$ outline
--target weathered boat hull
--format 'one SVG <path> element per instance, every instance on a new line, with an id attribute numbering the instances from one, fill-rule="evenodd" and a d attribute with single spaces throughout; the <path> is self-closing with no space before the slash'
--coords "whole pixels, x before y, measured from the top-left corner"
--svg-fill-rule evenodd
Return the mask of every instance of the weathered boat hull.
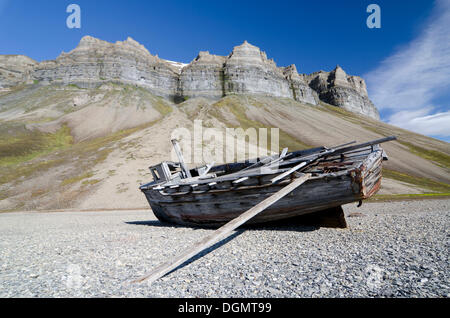
<path id="1" fill-rule="evenodd" d="M 286 186 L 293 179 L 288 179 L 276 184 L 269 182 L 275 175 L 257 175 L 235 186 L 229 181 L 213 187 L 207 184 L 201 185 L 193 188 L 189 186 L 170 189 L 141 188 L 147 199 L 155 215 L 159 220 L 183 225 L 217 227 L 233 219 Z M 261 223 L 280 220 L 324 210 L 365 199 L 373 195 L 379 190 L 381 183 L 382 150 L 372 152 L 358 167 L 343 173 L 330 173 L 314 177 L 282 199 L 251 220 L 249 223 Z"/>

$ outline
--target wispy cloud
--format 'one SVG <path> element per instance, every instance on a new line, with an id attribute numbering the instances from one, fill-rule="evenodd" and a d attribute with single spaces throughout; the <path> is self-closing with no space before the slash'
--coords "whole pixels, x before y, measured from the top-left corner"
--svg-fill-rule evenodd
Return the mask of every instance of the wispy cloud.
<path id="1" fill-rule="evenodd" d="M 412 131 L 416 131 L 426 135 L 435 136 L 450 136 L 450 111 L 434 113 L 432 114 L 433 108 L 429 107 L 429 108 L 420 109 L 415 111 L 408 110 L 397 112 L 390 116 L 389 123 Z"/>
<path id="2" fill-rule="evenodd" d="M 431 16 L 423 31 L 410 43 L 397 51 L 381 63 L 376 69 L 365 75 L 369 90 L 369 95 L 380 110 L 391 114 L 386 120 L 390 123 L 423 134 L 446 137 L 450 137 L 450 100 L 445 101 L 446 105 L 439 104 L 437 100 L 450 92 L 450 0 L 437 0 Z"/>

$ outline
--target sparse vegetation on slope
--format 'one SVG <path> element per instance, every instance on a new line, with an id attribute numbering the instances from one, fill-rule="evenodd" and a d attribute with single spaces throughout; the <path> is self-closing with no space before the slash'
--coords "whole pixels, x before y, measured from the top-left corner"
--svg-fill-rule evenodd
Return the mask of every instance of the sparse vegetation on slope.
<path id="1" fill-rule="evenodd" d="M 419 156 L 425 159 L 433 161 L 446 167 L 449 167 L 450 163 L 450 147 L 448 143 L 422 135 L 372 119 L 367 117 L 352 113 L 342 108 L 334 106 L 321 102 L 319 107 L 316 109 L 336 115 L 346 120 L 356 124 L 372 132 L 385 136 L 395 135 L 398 139 L 399 142 L 410 148 L 410 151 Z"/>
<path id="2" fill-rule="evenodd" d="M 450 169 L 450 156 L 442 152 L 430 149 L 428 149 L 412 144 L 412 143 L 400 140 L 399 142 L 404 145 L 408 147 L 411 152 L 412 153 L 430 161 L 431 161 L 445 168 Z"/>
<path id="3" fill-rule="evenodd" d="M 422 194 L 396 194 L 384 195 L 380 194 L 373 197 L 369 199 L 370 202 L 385 201 L 394 201 L 415 200 L 437 199 L 444 199 L 449 197 L 450 193 L 426 193 Z"/>
<path id="4" fill-rule="evenodd" d="M 36 85 L 11 92 L 0 97 L 0 197 L 0 207 L 19 209 L 60 209 L 79 206 L 80 198 L 90 198 L 91 193 L 96 201 L 95 190 L 108 188 L 112 195 L 126 197 L 135 190 L 133 183 L 146 182 L 148 177 L 129 180 L 130 171 L 145 168 L 146 160 L 169 160 L 170 144 L 142 148 L 143 143 L 152 143 L 164 129 L 169 142 L 170 129 L 165 126 L 178 127 L 178 123 L 187 128 L 195 119 L 203 119 L 205 127 L 262 128 L 267 128 L 269 144 L 271 137 L 270 127 L 280 128 L 280 150 L 286 146 L 291 150 L 304 149 L 320 145 L 331 146 L 357 137 L 362 142 L 378 135 L 397 135 L 400 142 L 390 145 L 392 150 L 402 148 L 394 155 L 405 154 L 426 160 L 423 171 L 449 171 L 450 151 L 448 144 L 351 113 L 337 107 L 324 104 L 320 106 L 305 105 L 288 99 L 259 96 L 231 95 L 215 101 L 192 98 L 176 106 L 163 98 L 155 96 L 143 88 L 118 83 L 106 83 L 99 88 L 83 89 L 73 86 L 40 87 Z M 383 193 L 374 199 L 425 198 L 449 196 L 450 187 L 447 183 L 409 174 L 387 165 L 388 169 L 384 170 L 384 177 L 409 185 L 411 194 L 387 196 Z M 141 132 L 156 123 L 162 125 L 152 131 L 151 136 L 143 136 Z M 114 184 L 107 187 L 107 180 L 114 180 Z M 39 131 L 43 126 L 48 132 Z M 113 160 L 109 157 L 115 150 Z M 418 194 L 412 193 L 417 188 Z"/>
<path id="5" fill-rule="evenodd" d="M 35 196 L 54 195 L 70 193 L 71 202 L 63 202 L 68 206 L 82 195 L 88 192 L 90 186 L 98 184 L 101 180 L 93 178 L 95 175 L 94 167 L 105 160 L 110 153 L 116 148 L 116 143 L 122 139 L 139 130 L 149 127 L 152 123 L 131 129 L 123 130 L 107 136 L 74 144 L 69 147 L 62 148 L 57 151 L 37 157 L 32 160 L 19 163 L 6 169 L 7 168 L 0 168 L 0 186 L 3 184 L 18 185 L 30 178 L 36 177 L 48 174 L 56 173 L 48 183 L 39 185 L 39 191 L 35 192 Z M 8 187 L 5 191 L 1 191 L 0 200 L 16 195 L 21 195 L 12 187 Z M 58 206 L 62 201 L 51 202 L 49 206 L 56 209 L 65 207 Z M 75 190 L 70 189 L 80 183 L 82 186 Z M 18 205 L 17 208 L 26 208 L 26 203 L 23 205 Z"/>
<path id="6" fill-rule="evenodd" d="M 158 116 L 152 115 L 155 120 L 141 124 L 136 124 L 130 128 L 106 131 L 102 135 L 77 142 L 68 124 L 76 126 L 77 122 L 62 121 L 60 128 L 54 129 L 53 119 L 42 116 L 54 110 L 57 104 L 60 116 L 82 109 L 84 105 L 74 107 L 74 96 L 83 96 L 83 103 L 89 105 L 89 98 L 94 97 L 94 102 L 101 102 L 103 107 L 111 107 L 115 100 L 110 98 L 115 95 L 123 108 L 136 105 L 145 111 L 146 106 L 151 114 L 158 112 L 162 117 L 171 113 L 172 107 L 163 98 L 154 96 L 146 90 L 129 85 L 112 85 L 111 89 L 82 89 L 71 86 L 58 86 L 38 88 L 33 87 L 21 91 L 14 97 L 15 92 L 6 95 L 12 100 L 0 100 L 0 114 L 12 110 L 12 121 L 3 120 L 0 126 L 0 201 L 9 198 L 8 207 L 15 203 L 15 209 L 60 208 L 70 207 L 83 195 L 92 191 L 92 187 L 100 183 L 104 178 L 95 177 L 98 172 L 94 167 L 103 162 L 113 150 L 124 144 L 119 141 L 140 130 L 153 125 Z M 40 131 L 39 126 L 44 123 L 51 123 L 48 130 L 54 133 Z M 123 121 L 126 127 L 130 123 L 117 115 L 118 128 Z M 92 128 L 95 130 L 102 122 L 100 117 Z M 17 111 L 23 110 L 22 114 L 31 114 L 23 117 Z M 46 92 L 49 96 L 41 99 Z"/>
<path id="7" fill-rule="evenodd" d="M 73 139 L 70 133 L 70 129 L 65 125 L 54 134 L 40 132 L 36 130 L 31 131 L 26 129 L 23 124 L 15 124 L 3 123 L 0 132 L 0 167 L 10 167 L 25 162 L 29 161 L 37 157 L 45 155 L 57 150 L 68 148 L 73 143 Z"/>
<path id="8" fill-rule="evenodd" d="M 383 168 L 383 176 L 392 179 L 396 180 L 417 186 L 423 189 L 427 189 L 431 192 L 443 194 L 450 194 L 450 185 L 445 183 L 439 182 L 425 178 L 416 177 L 403 173 Z"/>
<path id="9" fill-rule="evenodd" d="M 89 178 L 93 177 L 94 174 L 92 172 L 88 172 L 81 175 L 65 179 L 61 182 L 61 186 L 64 186 L 73 184 Z"/>
<path id="10" fill-rule="evenodd" d="M 265 107 L 264 104 L 250 97 L 240 96 L 228 96 L 213 105 L 213 106 L 224 109 L 232 113 L 237 121 L 239 122 L 239 127 L 246 129 L 252 127 L 257 129 L 260 128 L 268 128 L 268 139 L 271 139 L 271 127 L 254 120 L 249 119 L 246 113 L 246 103 L 256 107 Z M 280 150 L 286 147 L 298 150 L 310 148 L 313 147 L 291 136 L 281 129 L 283 128 L 278 126 L 280 141 L 279 139 Z M 215 116 L 222 119 L 222 121 L 227 122 L 227 119 L 223 115 L 216 111 Z M 238 126 L 234 125 L 236 129 Z"/>
<path id="11" fill-rule="evenodd" d="M 421 135 L 378 121 L 352 113 L 344 109 L 321 102 L 321 104 L 317 109 L 334 114 L 346 120 L 356 124 L 368 130 L 383 136 L 395 135 L 398 139 L 397 142 L 406 147 L 410 153 L 427 160 L 447 170 L 450 169 L 450 147 L 447 143 Z M 401 172 L 390 169 L 383 168 L 383 175 L 384 177 L 410 184 L 432 192 L 423 194 L 382 195 L 378 195 L 373 199 L 381 199 L 386 200 L 390 199 L 411 198 L 424 198 L 450 195 L 450 185 L 446 183 L 437 181 L 422 177 L 414 176 Z"/>

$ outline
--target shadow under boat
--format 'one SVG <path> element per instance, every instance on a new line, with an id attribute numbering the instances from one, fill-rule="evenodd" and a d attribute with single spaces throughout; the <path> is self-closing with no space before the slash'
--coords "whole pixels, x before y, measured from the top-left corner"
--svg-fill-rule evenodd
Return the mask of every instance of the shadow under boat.
<path id="1" fill-rule="evenodd" d="M 238 228 L 237 232 L 244 230 L 264 230 L 287 231 L 307 232 L 316 230 L 320 228 L 329 228 L 344 229 L 348 227 L 342 207 L 338 207 L 332 208 L 312 214 L 301 215 L 285 219 L 255 224 L 245 224 Z M 133 225 L 138 225 L 156 227 L 203 229 L 215 229 L 215 227 L 205 225 L 201 226 L 183 225 L 177 224 L 156 220 L 150 220 L 148 221 L 135 221 L 125 222 L 126 224 Z"/>

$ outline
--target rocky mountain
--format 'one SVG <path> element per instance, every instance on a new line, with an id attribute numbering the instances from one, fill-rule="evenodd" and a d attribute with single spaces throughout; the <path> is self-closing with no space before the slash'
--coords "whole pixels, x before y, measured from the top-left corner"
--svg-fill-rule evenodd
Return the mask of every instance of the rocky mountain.
<path id="1" fill-rule="evenodd" d="M 0 55 L 0 90 L 5 90 L 23 83 L 29 83 L 31 79 L 33 74 L 34 68 L 38 63 L 30 58 L 22 55 Z"/>
<path id="2" fill-rule="evenodd" d="M 357 76 L 348 76 L 345 72 L 339 65 L 333 71 L 329 72 L 320 71 L 307 76 L 307 81 L 310 87 L 314 89 L 318 94 L 321 100 L 329 104 L 339 106 L 349 111 L 375 118 L 379 118 L 379 114 L 378 111 L 374 105 L 369 99 L 365 82 L 363 79 Z"/>
<path id="3" fill-rule="evenodd" d="M 180 102 L 193 97 L 200 97 L 220 99 L 225 96 L 236 94 L 248 94 L 290 98 L 300 102 L 316 105 L 320 101 L 379 120 L 378 110 L 369 99 L 364 79 L 356 76 L 348 76 L 340 66 L 328 73 L 323 71 L 309 75 L 299 74 L 295 66 L 280 67 L 257 47 L 245 41 L 241 46 L 236 46 L 228 56 L 213 55 L 208 52 L 200 52 L 197 58 L 187 65 L 165 60 L 153 55 L 142 45 L 130 38 L 122 42 L 110 43 L 87 36 L 82 38 L 78 46 L 69 53 L 62 53 L 56 60 L 37 63 L 24 57 L 6 58 L 0 59 L 0 70 L 6 70 L 0 74 L 0 82 L 4 88 L 16 85 L 20 82 L 37 81 L 45 85 L 53 84 L 76 85 L 83 88 L 95 88 L 107 82 L 130 84 L 145 88 L 154 94 L 176 102 Z"/>
<path id="4" fill-rule="evenodd" d="M 201 120 L 204 127 L 213 127 L 223 132 L 228 128 L 279 128 L 280 149 L 285 147 L 295 150 L 319 146 L 333 146 L 354 140 L 362 142 L 396 134 L 399 140 L 382 145 L 390 157 L 383 167 L 383 181 L 379 198 L 420 198 L 450 195 L 450 147 L 448 143 L 407 131 L 381 122 L 375 108 L 368 98 L 364 81 L 357 77 L 349 76 L 339 67 L 329 72 L 320 72 L 307 75 L 299 74 L 295 66 L 279 67 L 256 47 L 246 43 L 236 47 L 230 55 L 225 57 L 202 52 L 189 64 L 167 61 L 151 54 L 142 46 L 131 39 L 113 44 L 86 36 L 72 52 L 62 54 L 55 60 L 38 63 L 24 56 L 0 56 L 0 211 L 21 210 L 149 208 L 138 188 L 140 184 L 151 180 L 149 166 L 171 158 L 171 138 L 175 129 L 182 128 L 194 134 L 194 121 Z M 191 154 L 191 166 L 204 164 L 204 158 L 199 161 Z M 208 149 L 214 142 L 204 137 L 202 145 Z M 235 144 L 225 144 L 224 152 Z"/>

